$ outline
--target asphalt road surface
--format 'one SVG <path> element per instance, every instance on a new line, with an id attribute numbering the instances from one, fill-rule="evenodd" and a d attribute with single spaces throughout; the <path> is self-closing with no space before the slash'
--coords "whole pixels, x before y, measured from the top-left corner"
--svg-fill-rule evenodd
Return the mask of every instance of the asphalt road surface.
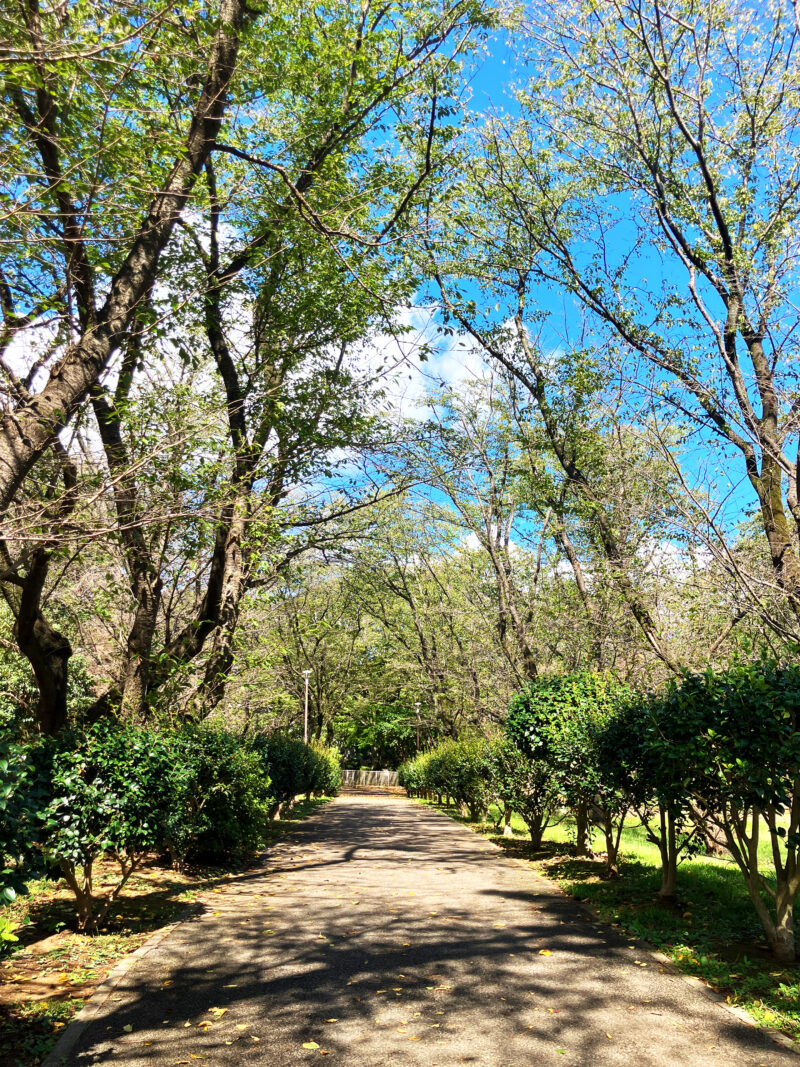
<path id="1" fill-rule="evenodd" d="M 345 795 L 320 810 L 266 856 L 265 866 L 241 876 L 210 897 L 200 915 L 184 922 L 142 956 L 100 1006 L 64 1062 L 72 1065 L 109 1064 L 139 1067 L 204 1064 L 209 1067 L 323 1065 L 331 1067 L 453 1067 L 464 1064 L 480 1067 L 585 1067 L 665 1065 L 799 1065 L 796 1056 L 732 1015 L 615 930 L 597 926 L 548 883 L 486 841 L 437 812 L 396 796 Z"/>

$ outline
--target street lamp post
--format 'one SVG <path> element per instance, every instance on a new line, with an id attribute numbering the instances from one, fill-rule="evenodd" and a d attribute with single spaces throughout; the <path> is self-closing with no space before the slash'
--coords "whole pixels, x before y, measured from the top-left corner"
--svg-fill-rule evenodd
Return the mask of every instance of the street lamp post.
<path id="1" fill-rule="evenodd" d="M 416 701 L 414 705 L 416 713 L 416 750 L 419 754 L 420 748 L 420 707 L 421 705 L 420 701 Z"/>
<path id="2" fill-rule="evenodd" d="M 310 669 L 306 669 L 302 671 L 305 683 L 304 692 L 304 743 L 308 744 L 308 711 L 309 689 L 309 679 L 312 672 Z"/>

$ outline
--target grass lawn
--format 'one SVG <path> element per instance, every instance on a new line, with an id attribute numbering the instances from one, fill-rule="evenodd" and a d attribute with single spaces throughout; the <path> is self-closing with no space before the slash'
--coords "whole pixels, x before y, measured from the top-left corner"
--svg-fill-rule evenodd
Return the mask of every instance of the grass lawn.
<path id="1" fill-rule="evenodd" d="M 524 824 L 516 814 L 512 818 L 513 838 L 503 838 L 490 823 L 474 824 L 459 818 L 454 809 L 440 808 L 556 881 L 564 891 L 588 904 L 602 920 L 636 934 L 660 949 L 683 971 L 697 977 L 724 994 L 729 1002 L 747 1010 L 760 1024 L 773 1026 L 800 1042 L 800 965 L 779 964 L 772 958 L 739 871 L 732 859 L 701 856 L 682 862 L 679 869 L 679 906 L 674 909 L 658 905 L 655 900 L 660 883 L 660 861 L 657 848 L 647 841 L 642 827 L 633 824 L 622 832 L 620 879 L 608 880 L 603 877 L 604 861 L 572 858 L 568 853 L 574 825 L 566 819 L 547 831 L 543 848 L 534 851 Z M 604 849 L 602 835 L 595 835 L 591 846 L 599 852 Z M 768 870 L 768 854 L 764 852 L 765 866 Z"/>
<path id="2" fill-rule="evenodd" d="M 43 1060 L 62 1030 L 118 962 L 141 945 L 155 931 L 204 907 L 203 899 L 243 869 L 235 866 L 223 868 L 193 867 L 180 872 L 161 865 L 155 857 L 132 876 L 102 931 L 89 936 L 74 931 L 74 902 L 63 881 L 44 879 L 28 883 L 28 894 L 0 911 L 16 923 L 19 942 L 8 946 L 0 960 L 0 1063 L 5 1067 L 33 1067 Z M 298 801 L 292 811 L 266 828 L 266 847 L 326 800 Z M 96 864 L 95 884 L 102 890 L 104 864 Z M 115 868 L 108 864 L 109 876 Z"/>

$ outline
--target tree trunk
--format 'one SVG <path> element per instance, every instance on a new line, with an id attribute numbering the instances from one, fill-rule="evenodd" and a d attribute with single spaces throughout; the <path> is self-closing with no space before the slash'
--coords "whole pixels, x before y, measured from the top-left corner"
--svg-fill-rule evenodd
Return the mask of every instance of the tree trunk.
<path id="1" fill-rule="evenodd" d="M 73 650 L 68 639 L 49 624 L 41 612 L 41 598 L 51 556 L 46 549 L 39 547 L 31 556 L 28 572 L 20 581 L 21 593 L 16 605 L 8 598 L 15 615 L 14 632 L 20 651 L 27 659 L 34 673 L 38 687 L 36 718 L 42 733 L 53 736 L 65 724 L 67 715 L 68 662 Z"/>
<path id="2" fill-rule="evenodd" d="M 111 283 L 109 295 L 94 323 L 53 369 L 47 383 L 40 392 L 5 415 L 0 426 L 0 509 L 12 501 L 23 479 L 77 409 L 97 381 L 126 332 L 131 315 L 152 286 L 161 255 L 186 204 L 197 176 L 213 148 L 225 110 L 227 91 L 236 66 L 240 31 L 246 7 L 244 0 L 220 0 L 220 26 L 211 49 L 208 74 L 194 112 L 185 148 L 152 203 L 128 254 Z"/>
<path id="3" fill-rule="evenodd" d="M 610 810 L 604 808 L 602 822 L 606 848 L 606 875 L 609 879 L 619 877 L 618 852 L 622 829 L 625 819 L 625 813 L 620 814 L 620 821 L 615 827 L 613 816 Z"/>
<path id="4" fill-rule="evenodd" d="M 795 930 L 794 921 L 794 904 L 796 893 L 792 892 L 790 887 L 785 880 L 781 879 L 778 884 L 776 898 L 776 918 L 774 936 L 770 941 L 770 946 L 776 959 L 786 963 L 794 963 L 796 958 Z"/>
<path id="5" fill-rule="evenodd" d="M 660 826 L 659 849 L 662 867 L 661 874 L 661 884 L 658 894 L 658 899 L 663 902 L 668 903 L 674 902 L 677 896 L 677 861 L 678 855 L 677 838 L 674 815 L 670 812 L 660 808 Z"/>
<path id="6" fill-rule="evenodd" d="M 128 636 L 121 692 L 121 713 L 125 716 L 143 720 L 147 717 L 146 706 L 150 680 L 152 645 L 156 630 L 162 583 L 159 576 L 154 582 L 147 580 L 139 581 L 139 599 L 132 626 Z"/>
<path id="7" fill-rule="evenodd" d="M 750 480 L 758 494 L 763 527 L 767 540 L 773 567 L 778 583 L 785 592 L 795 616 L 800 616 L 800 566 L 795 539 L 792 535 L 784 507 L 782 488 L 782 470 L 779 464 L 769 453 L 769 444 L 765 444 L 760 475 L 756 477 L 751 474 Z"/>
<path id="8" fill-rule="evenodd" d="M 511 827 L 512 808 L 508 804 L 504 804 L 503 815 L 503 836 L 507 838 L 513 837 L 513 831 Z"/>
<path id="9" fill-rule="evenodd" d="M 576 837 L 575 855 L 578 857 L 591 857 L 592 853 L 589 841 L 589 828 L 588 805 L 582 800 L 575 809 Z"/>

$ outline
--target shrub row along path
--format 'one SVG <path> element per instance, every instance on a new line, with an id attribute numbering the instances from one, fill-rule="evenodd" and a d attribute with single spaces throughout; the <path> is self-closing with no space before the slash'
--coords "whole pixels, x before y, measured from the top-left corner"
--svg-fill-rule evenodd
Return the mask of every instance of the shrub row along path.
<path id="1" fill-rule="evenodd" d="M 212 1067 L 244 1064 L 277 1067 L 310 1063 L 362 1067 L 381 1065 L 513 1067 L 683 1064 L 690 1065 L 799 1064 L 794 1054 L 737 1018 L 612 929 L 598 928 L 571 902 L 528 868 L 445 816 L 401 797 L 344 795 L 310 818 L 268 854 L 265 865 L 232 881 L 200 915 L 181 924 L 135 963 L 82 1034 L 67 1064 L 190 1065 L 204 1061 Z"/>

